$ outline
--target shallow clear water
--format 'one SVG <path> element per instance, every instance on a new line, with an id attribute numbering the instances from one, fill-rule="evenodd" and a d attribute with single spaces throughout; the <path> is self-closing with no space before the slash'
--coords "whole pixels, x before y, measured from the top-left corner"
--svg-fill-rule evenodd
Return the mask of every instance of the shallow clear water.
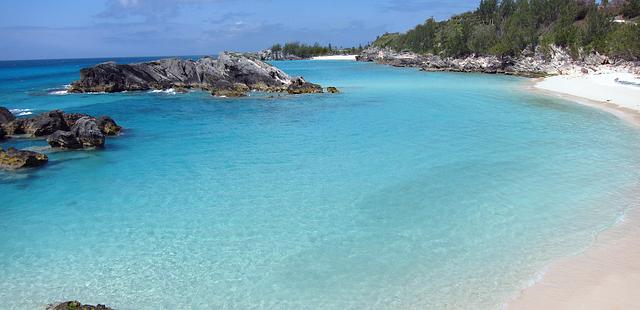
<path id="1" fill-rule="evenodd" d="M 44 169 L 12 173 L 0 172 L 0 304 L 9 309 L 37 309 L 52 301 L 78 299 L 88 303 L 104 303 L 120 309 L 226 308 L 231 309 L 497 309 L 552 261 L 585 249 L 600 230 L 610 227 L 633 202 L 629 193 L 640 177 L 640 136 L 637 130 L 605 112 L 523 91 L 525 80 L 511 77 L 469 74 L 429 73 L 354 62 L 276 62 L 285 71 L 344 91 L 336 95 L 285 96 L 277 98 L 256 94 L 243 99 L 219 99 L 200 92 L 180 96 L 163 93 L 132 93 L 58 96 L 49 94 L 78 77 L 78 69 L 100 60 L 0 62 L 0 104 L 13 109 L 33 109 L 35 113 L 57 108 L 72 112 L 110 115 L 126 128 L 124 135 L 108 140 L 104 151 L 49 152 L 51 162 Z M 41 149 L 45 141 L 8 141 L 2 145 Z"/>

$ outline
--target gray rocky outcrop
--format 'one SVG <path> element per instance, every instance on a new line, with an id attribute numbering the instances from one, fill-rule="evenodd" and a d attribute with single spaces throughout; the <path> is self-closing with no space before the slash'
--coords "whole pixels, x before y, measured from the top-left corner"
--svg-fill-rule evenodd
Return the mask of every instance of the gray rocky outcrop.
<path id="1" fill-rule="evenodd" d="M 114 310 L 111 308 L 101 304 L 95 305 L 87 305 L 83 304 L 78 301 L 69 301 L 65 302 L 53 304 L 50 304 L 45 310 Z"/>
<path id="2" fill-rule="evenodd" d="M 39 167 L 47 163 L 48 159 L 47 155 L 31 151 L 22 150 L 18 150 L 14 148 L 10 147 L 6 151 L 2 148 L 0 148 L 0 169 L 9 169 L 11 170 L 25 168 L 30 168 Z"/>
<path id="3" fill-rule="evenodd" d="M 532 77 L 561 74 L 576 71 L 596 71 L 601 66 L 610 64 L 622 69 L 629 69 L 628 71 L 638 70 L 638 64 L 627 62 L 613 63 L 608 57 L 595 53 L 579 53 L 579 56 L 574 58 L 566 49 L 556 46 L 538 47 L 534 50 L 525 50 L 519 57 L 512 57 L 484 56 L 472 55 L 465 57 L 457 58 L 428 54 L 419 54 L 408 51 L 396 51 L 390 48 L 369 47 L 357 56 L 357 60 L 373 62 L 400 67 L 418 67 L 425 71 L 479 72 L 484 73 L 498 73 Z"/>
<path id="4" fill-rule="evenodd" d="M 105 135 L 98 125 L 96 119 L 88 116 L 84 116 L 76 120 L 69 131 L 58 130 L 48 137 L 47 141 L 50 146 L 58 148 L 72 149 L 89 148 L 99 148 L 104 146 L 105 142 Z"/>
<path id="5" fill-rule="evenodd" d="M 59 130 L 55 132 L 47 138 L 48 144 L 52 147 L 58 148 L 73 149 L 78 149 L 82 148 L 82 145 L 77 138 L 72 132 Z"/>
<path id="6" fill-rule="evenodd" d="M 83 117 L 76 121 L 74 125 L 70 128 L 70 132 L 76 137 L 81 145 L 88 148 L 95 147 L 103 147 L 105 142 L 105 137 L 94 118 L 87 117 Z"/>
<path id="7" fill-rule="evenodd" d="M 196 60 L 166 59 L 150 62 L 131 64 L 117 64 L 113 62 L 103 63 L 90 68 L 85 68 L 80 71 L 80 80 L 72 83 L 68 91 L 73 93 L 96 92 L 111 92 L 175 89 L 185 89 L 194 88 L 206 90 L 216 94 L 226 93 L 231 95 L 252 90 L 274 92 L 288 92 L 293 83 L 306 82 L 303 78 L 293 78 L 281 70 L 256 58 L 243 55 L 237 53 L 223 52 L 217 59 L 206 57 Z M 294 87 L 299 90 L 297 83 Z M 306 89 L 312 90 L 313 86 Z"/>

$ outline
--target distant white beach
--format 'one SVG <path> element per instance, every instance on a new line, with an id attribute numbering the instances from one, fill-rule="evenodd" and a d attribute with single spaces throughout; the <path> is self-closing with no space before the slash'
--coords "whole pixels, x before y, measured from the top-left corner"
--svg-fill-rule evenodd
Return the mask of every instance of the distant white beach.
<path id="1" fill-rule="evenodd" d="M 355 61 L 356 59 L 356 55 L 331 55 L 329 56 L 320 56 L 310 58 L 313 60 L 340 60 Z"/>

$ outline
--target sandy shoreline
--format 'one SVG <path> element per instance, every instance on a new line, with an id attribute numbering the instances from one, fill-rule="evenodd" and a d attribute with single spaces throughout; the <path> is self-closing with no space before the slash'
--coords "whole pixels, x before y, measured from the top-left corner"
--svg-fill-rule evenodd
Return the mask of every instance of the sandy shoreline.
<path id="1" fill-rule="evenodd" d="M 355 61 L 356 59 L 356 55 L 333 55 L 329 56 L 322 56 L 312 57 L 311 60 L 342 60 Z"/>
<path id="2" fill-rule="evenodd" d="M 524 290 L 504 308 L 520 310 L 555 309 L 574 309 L 589 310 L 612 309 L 640 309 L 640 243 L 640 209 L 634 209 L 626 214 L 623 222 L 598 235 L 594 245 L 579 255 L 562 259 L 549 267 L 541 281 Z M 603 74 L 584 75 L 575 73 L 567 76 L 556 76 L 535 81 L 533 89 L 607 111 L 640 128 L 640 87 L 616 83 L 615 79 L 636 81 L 636 76 L 626 73 L 608 72 Z"/>
<path id="3" fill-rule="evenodd" d="M 626 214 L 622 223 L 611 228 L 600 234 L 593 246 L 580 255 L 566 258 L 550 266 L 541 281 L 530 287 L 523 290 L 517 298 L 509 303 L 507 309 L 529 310 L 548 309 L 572 309 L 589 310 L 612 309 L 620 310 L 629 309 L 640 309 L 640 242 L 640 210 L 636 209 Z"/>

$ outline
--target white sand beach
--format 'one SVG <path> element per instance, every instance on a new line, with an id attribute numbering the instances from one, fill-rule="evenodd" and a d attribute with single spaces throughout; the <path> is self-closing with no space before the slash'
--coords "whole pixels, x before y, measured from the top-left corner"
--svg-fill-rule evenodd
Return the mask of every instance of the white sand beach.
<path id="1" fill-rule="evenodd" d="M 598 73 L 590 74 L 574 73 L 567 75 L 561 75 L 546 78 L 535 84 L 536 88 L 558 93 L 582 98 L 603 103 L 614 104 L 619 107 L 633 110 L 640 111 L 640 76 L 624 72 L 605 71 Z M 628 83 L 626 85 L 621 83 Z"/>
<path id="2" fill-rule="evenodd" d="M 640 244 L 640 210 L 635 210 L 625 215 L 623 222 L 600 235 L 593 246 L 580 255 L 567 258 L 550 266 L 541 281 L 522 291 L 520 295 L 508 304 L 506 308 L 519 310 L 556 309 L 572 309 L 591 310 L 614 309 L 619 310 L 640 309 Z M 599 74 L 587 74 L 577 73 L 546 78 L 536 83 L 535 88 L 555 93 L 581 103 L 608 111 L 640 127 L 640 86 L 625 85 L 615 81 L 636 83 L 640 81 L 637 75 L 621 72 L 606 72 Z"/>
<path id="3" fill-rule="evenodd" d="M 332 55 L 328 56 L 321 56 L 313 57 L 312 60 L 342 60 L 355 61 L 356 59 L 356 55 Z"/>

